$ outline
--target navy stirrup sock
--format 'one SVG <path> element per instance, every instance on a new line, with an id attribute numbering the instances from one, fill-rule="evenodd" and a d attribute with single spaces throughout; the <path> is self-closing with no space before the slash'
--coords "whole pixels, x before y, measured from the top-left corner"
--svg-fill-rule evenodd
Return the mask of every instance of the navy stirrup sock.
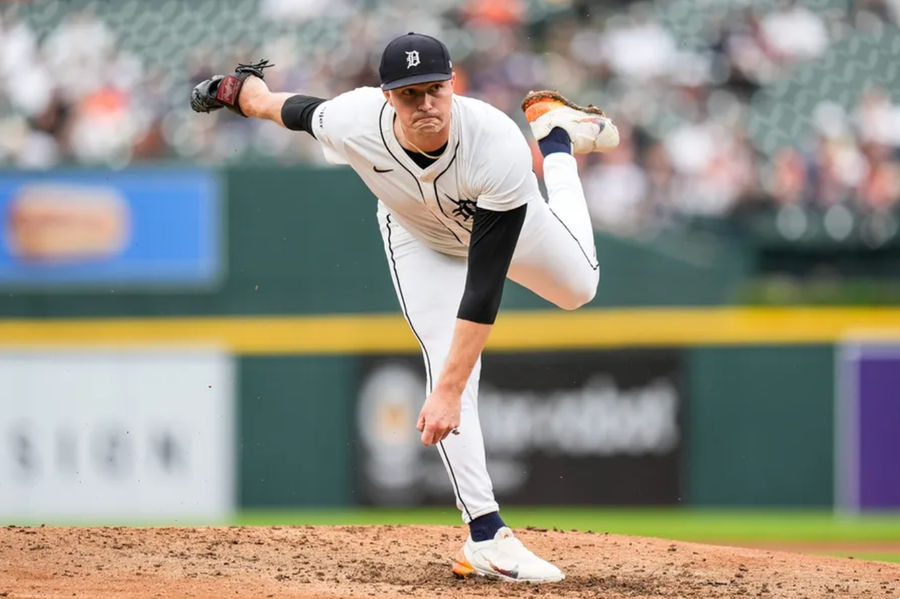
<path id="1" fill-rule="evenodd" d="M 506 526 L 504 522 L 500 517 L 498 512 L 492 512 L 476 518 L 469 522 L 470 532 L 473 541 L 477 542 L 486 540 L 493 539 L 499 529 Z"/>
<path id="2" fill-rule="evenodd" d="M 554 127 L 546 136 L 538 141 L 539 148 L 544 157 L 552 153 L 561 152 L 571 154 L 571 141 L 570 137 L 566 131 L 560 127 Z"/>

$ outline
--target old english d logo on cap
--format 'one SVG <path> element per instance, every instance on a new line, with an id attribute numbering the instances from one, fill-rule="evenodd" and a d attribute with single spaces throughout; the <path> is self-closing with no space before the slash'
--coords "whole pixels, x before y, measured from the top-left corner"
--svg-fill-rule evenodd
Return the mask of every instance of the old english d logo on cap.
<path id="1" fill-rule="evenodd" d="M 387 90 L 428 82 L 449 80 L 452 76 L 452 66 L 448 50 L 442 42 L 431 36 L 411 32 L 396 38 L 387 44 L 383 52 L 379 69 L 382 89 Z"/>

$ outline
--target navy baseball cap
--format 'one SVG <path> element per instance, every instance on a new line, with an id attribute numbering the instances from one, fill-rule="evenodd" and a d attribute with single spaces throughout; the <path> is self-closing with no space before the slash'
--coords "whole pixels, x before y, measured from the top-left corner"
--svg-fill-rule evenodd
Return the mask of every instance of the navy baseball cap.
<path id="1" fill-rule="evenodd" d="M 394 39 L 386 46 L 383 52 L 379 69 L 382 90 L 389 90 L 420 83 L 449 80 L 452 76 L 452 65 L 448 49 L 441 41 L 427 35 L 410 32 Z"/>

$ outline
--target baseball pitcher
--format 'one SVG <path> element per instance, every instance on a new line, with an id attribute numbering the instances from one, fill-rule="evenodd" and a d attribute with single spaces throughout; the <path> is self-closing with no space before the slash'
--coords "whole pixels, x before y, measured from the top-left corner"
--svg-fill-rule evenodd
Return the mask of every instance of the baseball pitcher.
<path id="1" fill-rule="evenodd" d="M 328 99 L 270 91 L 262 78 L 269 62 L 238 66 L 234 74 L 214 76 L 194 87 L 190 104 L 196 112 L 208 112 L 225 107 L 243 116 L 270 120 L 289 129 L 308 132 L 319 141 L 329 162 L 351 166 L 378 199 L 377 212 L 388 266 L 403 315 L 421 346 L 428 386 L 417 424 L 423 444 L 435 446 L 443 461 L 459 508 L 471 533 L 453 562 L 453 572 L 460 576 L 479 575 L 514 581 L 549 582 L 565 578 L 559 568 L 529 552 L 502 521 L 486 467 L 484 446 L 477 408 L 481 355 L 498 311 L 506 277 L 564 309 L 573 310 L 593 299 L 598 283 L 598 267 L 592 229 L 573 153 L 605 151 L 618 145 L 618 130 L 599 108 L 576 106 L 554 91 L 530 92 L 521 105 L 541 150 L 548 199 L 541 197 L 528 144 L 510 117 L 482 101 L 453 94 L 455 78 L 447 48 L 441 41 L 426 35 L 411 33 L 393 39 L 383 51 L 379 70 L 381 88 L 362 87 Z"/>

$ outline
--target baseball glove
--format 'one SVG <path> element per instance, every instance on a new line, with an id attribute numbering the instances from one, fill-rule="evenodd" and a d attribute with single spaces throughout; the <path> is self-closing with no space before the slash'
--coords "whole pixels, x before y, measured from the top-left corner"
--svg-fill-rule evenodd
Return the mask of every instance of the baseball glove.
<path id="1" fill-rule="evenodd" d="M 232 75 L 217 75 L 202 82 L 193 88 L 191 95 L 191 108 L 196 112 L 211 112 L 224 107 L 242 116 L 247 117 L 240 109 L 239 100 L 240 91 L 245 80 L 251 75 L 264 79 L 264 69 L 275 66 L 264 59 L 254 64 L 239 64 Z"/>

